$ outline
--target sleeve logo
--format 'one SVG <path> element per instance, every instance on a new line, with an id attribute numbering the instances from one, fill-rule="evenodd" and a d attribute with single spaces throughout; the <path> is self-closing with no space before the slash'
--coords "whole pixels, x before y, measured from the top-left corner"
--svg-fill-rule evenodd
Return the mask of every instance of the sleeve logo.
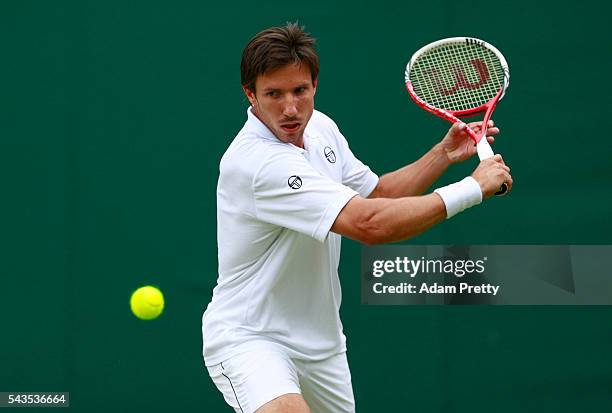
<path id="1" fill-rule="evenodd" d="M 288 186 L 292 189 L 296 190 L 302 187 L 302 179 L 298 176 L 294 175 L 290 177 L 289 176 L 288 182 L 287 180 Z"/>

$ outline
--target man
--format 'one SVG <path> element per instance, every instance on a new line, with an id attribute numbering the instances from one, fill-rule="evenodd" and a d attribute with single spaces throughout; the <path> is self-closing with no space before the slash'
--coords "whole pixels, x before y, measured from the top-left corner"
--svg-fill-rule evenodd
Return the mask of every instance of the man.
<path id="1" fill-rule="evenodd" d="M 342 325 L 339 316 L 341 296 L 337 270 L 342 235 L 367 244 L 390 242 L 410 238 L 494 194 L 504 182 L 511 188 L 512 179 L 500 156 L 481 162 L 470 177 L 429 194 L 420 196 L 451 164 L 471 157 L 476 152 L 462 125 L 453 125 L 443 140 L 416 162 L 380 178 L 354 156 L 335 123 L 329 117 L 313 109 L 320 61 L 313 48 L 314 40 L 294 23 L 262 31 L 250 41 L 243 52 L 241 66 L 241 83 L 251 105 L 247 112 L 248 119 L 222 158 L 217 193 L 219 275 L 212 299 L 203 317 L 204 358 L 210 375 L 229 405 L 239 412 L 260 413 L 353 412 L 355 408 Z M 500 131 L 490 123 L 486 135 L 495 135 Z M 477 130 L 482 126 L 476 123 L 469 125 Z"/>

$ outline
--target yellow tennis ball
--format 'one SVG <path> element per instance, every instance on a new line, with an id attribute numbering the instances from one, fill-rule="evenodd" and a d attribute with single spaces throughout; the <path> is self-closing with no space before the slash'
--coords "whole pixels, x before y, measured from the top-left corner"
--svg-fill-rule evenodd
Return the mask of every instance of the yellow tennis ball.
<path id="1" fill-rule="evenodd" d="M 139 288 L 131 294 L 130 305 L 131 309 L 135 316 L 143 320 L 151 320 L 157 318 L 162 312 L 164 308 L 164 298 L 160 290 L 152 286 L 144 286 Z"/>

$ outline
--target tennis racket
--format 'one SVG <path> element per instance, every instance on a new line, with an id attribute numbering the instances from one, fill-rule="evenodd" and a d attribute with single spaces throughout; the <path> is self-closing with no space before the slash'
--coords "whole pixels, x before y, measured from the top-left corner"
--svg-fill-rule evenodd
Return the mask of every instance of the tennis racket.
<path id="1" fill-rule="evenodd" d="M 487 124 L 496 105 L 504 95 L 509 83 L 509 68 L 503 55 L 493 46 L 479 39 L 466 37 L 455 37 L 440 40 L 429 44 L 418 50 L 408 62 L 405 73 L 406 86 L 409 94 L 418 106 L 452 123 L 460 122 L 459 117 L 469 117 L 484 112 L 483 126 L 477 135 L 469 126 L 466 131 L 476 144 L 480 161 L 492 157 L 494 153 L 486 138 Z M 508 191 L 504 183 L 496 195 L 501 195 Z"/>

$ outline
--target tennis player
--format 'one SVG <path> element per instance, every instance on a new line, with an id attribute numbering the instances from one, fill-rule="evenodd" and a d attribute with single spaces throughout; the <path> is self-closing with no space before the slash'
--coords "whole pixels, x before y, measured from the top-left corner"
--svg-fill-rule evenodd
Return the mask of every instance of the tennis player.
<path id="1" fill-rule="evenodd" d="M 398 170 L 379 177 L 354 156 L 334 120 L 314 109 L 319 63 L 312 37 L 295 23 L 262 31 L 249 42 L 243 52 L 241 64 L 242 87 L 250 103 L 246 122 L 221 159 L 217 193 L 219 275 L 212 300 L 203 316 L 203 356 L 210 376 L 228 404 L 238 412 L 328 413 L 355 412 L 355 406 L 340 314 L 341 292 L 338 276 L 341 235 L 369 245 L 403 240 L 414 236 L 493 195 L 504 182 L 511 188 L 512 178 L 499 155 L 481 162 L 471 176 L 425 195 L 421 195 L 453 163 L 464 161 L 476 153 L 463 125 L 454 125 L 437 145 L 415 162 Z M 486 128 L 489 141 L 499 130 L 490 123 Z M 477 132 L 482 125 L 470 124 Z"/>

